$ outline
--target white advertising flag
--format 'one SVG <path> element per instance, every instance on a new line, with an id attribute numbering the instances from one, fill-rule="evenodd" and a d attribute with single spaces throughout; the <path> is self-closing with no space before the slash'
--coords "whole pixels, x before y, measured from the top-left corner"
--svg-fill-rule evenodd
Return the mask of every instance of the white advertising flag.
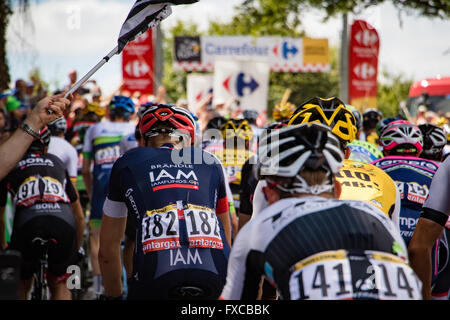
<path id="1" fill-rule="evenodd" d="M 215 60 L 214 83 L 214 105 L 219 102 L 228 101 L 233 98 L 239 101 L 240 108 L 244 110 L 250 109 L 254 109 L 260 112 L 265 112 L 267 109 L 269 81 L 269 74 L 270 68 L 268 62 L 248 60 L 224 60 Z"/>
<path id="2" fill-rule="evenodd" d="M 213 74 L 189 74 L 187 77 L 187 98 L 190 111 L 195 114 L 200 103 L 202 103 L 207 98 L 209 94 L 212 94 L 213 90 Z"/>

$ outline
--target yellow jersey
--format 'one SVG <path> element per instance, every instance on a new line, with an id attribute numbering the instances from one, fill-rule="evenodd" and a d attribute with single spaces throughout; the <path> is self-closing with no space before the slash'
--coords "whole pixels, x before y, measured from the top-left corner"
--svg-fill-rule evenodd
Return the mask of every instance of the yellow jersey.
<path id="1" fill-rule="evenodd" d="M 351 160 L 345 160 L 343 166 L 336 176 L 342 187 L 340 200 L 361 200 L 366 201 L 376 206 L 392 219 L 394 215 L 398 215 L 399 205 L 399 198 L 395 183 L 383 170 L 369 163 L 358 162 Z"/>
<path id="2" fill-rule="evenodd" d="M 244 149 L 225 149 L 214 152 L 214 155 L 218 157 L 222 164 L 224 168 L 227 175 L 228 181 L 231 184 L 240 185 L 241 179 L 241 171 L 244 164 L 254 153 L 248 150 Z"/>

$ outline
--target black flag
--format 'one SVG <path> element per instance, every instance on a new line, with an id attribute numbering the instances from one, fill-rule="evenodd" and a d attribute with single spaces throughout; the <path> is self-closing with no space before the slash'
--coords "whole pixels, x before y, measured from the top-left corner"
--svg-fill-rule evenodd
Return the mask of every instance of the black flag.
<path id="1" fill-rule="evenodd" d="M 197 2 L 198 0 L 140 0 L 136 1 L 121 28 L 118 40 L 118 54 L 122 51 L 129 41 L 133 41 L 138 36 L 153 27 L 157 26 L 160 22 L 171 14 L 171 4 L 177 5 L 180 4 L 188 4 Z"/>

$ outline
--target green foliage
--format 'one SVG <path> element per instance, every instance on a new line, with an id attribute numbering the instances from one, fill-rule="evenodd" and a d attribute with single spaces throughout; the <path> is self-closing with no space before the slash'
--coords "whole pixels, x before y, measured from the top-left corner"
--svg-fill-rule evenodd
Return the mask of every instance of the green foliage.
<path id="1" fill-rule="evenodd" d="M 400 103 L 407 100 L 410 88 L 413 83 L 413 79 L 406 79 L 404 75 L 400 74 L 398 75 L 394 75 L 387 72 L 383 72 L 383 76 L 387 79 L 386 83 L 378 83 L 377 93 L 378 97 L 378 109 L 382 112 L 385 117 L 396 116 L 399 112 L 401 113 L 400 107 Z"/>
<path id="2" fill-rule="evenodd" d="M 183 71 L 174 70 L 173 66 L 174 56 L 174 36 L 197 36 L 202 34 L 198 30 L 198 26 L 193 22 L 185 22 L 177 21 L 177 24 L 164 34 L 167 35 L 164 39 L 163 43 L 164 61 L 164 71 L 162 83 L 166 88 L 168 102 L 175 103 L 180 98 L 186 96 L 186 83 L 187 73 Z"/>

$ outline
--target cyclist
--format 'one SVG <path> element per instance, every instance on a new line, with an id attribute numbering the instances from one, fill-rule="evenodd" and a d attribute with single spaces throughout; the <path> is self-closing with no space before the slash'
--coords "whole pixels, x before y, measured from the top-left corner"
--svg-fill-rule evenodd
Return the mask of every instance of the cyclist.
<path id="1" fill-rule="evenodd" d="M 435 273 L 432 257 L 435 245 L 445 230 L 445 234 L 448 240 L 448 230 L 450 227 L 449 217 L 450 213 L 450 198 L 447 191 L 450 187 L 450 158 L 447 158 L 439 168 L 434 176 L 429 190 L 428 197 L 423 205 L 418 221 L 408 248 L 411 259 L 411 265 L 423 283 L 423 287 L 422 292 L 424 299 L 432 299 L 432 280 L 429 274 Z M 433 299 L 442 298 L 448 299 L 448 282 L 447 285 L 441 288 L 436 285 L 433 295 Z M 438 283 L 443 280 L 439 274 Z M 448 281 L 448 273 L 444 277 L 444 283 L 446 276 Z M 445 296 L 445 289 L 447 289 L 447 296 Z M 447 261 L 447 270 L 449 261 Z M 449 255 L 447 251 L 447 259 Z"/>
<path id="2" fill-rule="evenodd" d="M 229 119 L 221 126 L 221 130 L 223 141 L 223 150 L 212 153 L 217 156 L 225 170 L 227 179 L 232 193 L 234 208 L 239 208 L 240 204 L 241 171 L 244 164 L 254 153 L 249 150 L 253 136 L 253 131 L 246 119 Z M 238 232 L 238 223 L 235 209 L 231 214 L 233 230 L 233 236 Z"/>
<path id="3" fill-rule="evenodd" d="M 370 108 L 365 110 L 362 114 L 363 121 L 362 124 L 362 130 L 359 140 L 366 141 L 373 144 L 377 147 L 377 141 L 378 137 L 376 134 L 376 126 L 379 121 L 383 119 L 383 115 L 378 109 Z"/>
<path id="4" fill-rule="evenodd" d="M 66 285 L 67 273 L 67 266 L 76 263 L 77 251 L 80 247 L 83 239 L 84 217 L 77 195 L 64 165 L 57 156 L 47 153 L 50 140 L 50 132 L 46 126 L 40 133 L 40 138 L 32 142 L 24 156 L 0 184 L 0 207 L 4 208 L 6 203 L 6 196 L 8 191 L 12 194 L 15 207 L 15 214 L 10 249 L 19 251 L 22 255 L 21 272 L 21 282 L 19 288 L 19 298 L 23 300 L 27 299 L 33 282 L 33 275 L 36 271 L 39 254 L 33 249 L 32 240 L 37 237 L 47 240 L 55 239 L 56 245 L 49 248 L 48 269 L 47 277 L 52 299 L 63 300 L 71 300 L 71 294 Z"/>
<path id="5" fill-rule="evenodd" d="M 77 183 L 77 169 L 78 157 L 76 149 L 63 137 L 67 131 L 67 123 L 65 118 L 61 117 L 56 120 L 48 125 L 48 127 L 52 136 L 51 137 L 48 152 L 55 155 L 60 158 L 69 174 L 71 181 L 76 189 Z"/>
<path id="6" fill-rule="evenodd" d="M 406 247 L 395 226 L 379 209 L 363 201 L 348 201 L 337 200 L 340 188 L 335 176 L 344 160 L 339 141 L 327 125 L 314 123 L 297 126 L 290 126 L 276 130 L 260 140 L 257 171 L 259 178 L 267 181 L 264 193 L 271 205 L 241 229 L 232 248 L 227 274 L 227 281 L 221 295 L 221 299 L 256 299 L 261 276 L 265 277 L 276 287 L 282 299 L 421 299 L 420 282 L 408 264 Z M 392 283 L 403 284 L 394 288 Z"/>
<path id="7" fill-rule="evenodd" d="M 105 108 L 100 107 L 98 103 L 91 103 L 87 105 L 87 107 L 82 109 L 80 116 L 75 119 L 72 126 L 67 135 L 71 144 L 74 146 L 78 153 L 77 174 L 77 189 L 84 212 L 88 212 L 89 196 L 87 193 L 82 174 L 83 158 L 83 147 L 85 135 L 89 127 L 102 120 L 106 112 Z"/>
<path id="8" fill-rule="evenodd" d="M 432 179 L 439 167 L 438 163 L 431 160 L 425 159 L 419 157 L 423 148 L 423 137 L 421 132 L 417 125 L 405 120 L 399 120 L 390 123 L 381 131 L 380 141 L 385 157 L 374 162 L 373 164 L 384 170 L 396 183 L 401 195 L 401 206 L 399 222 L 400 233 L 408 246 L 412 237 L 424 203 L 428 196 Z M 432 255 L 433 259 L 433 271 L 430 275 L 434 284 L 443 270 L 442 261 L 439 261 L 439 255 L 445 253 L 448 257 L 448 245 L 445 239 L 441 239 L 441 244 L 437 241 Z"/>
<path id="9" fill-rule="evenodd" d="M 361 134 L 362 124 L 362 120 L 360 112 L 354 107 L 350 105 L 346 105 L 346 108 L 350 110 L 354 116 L 356 121 L 356 125 L 357 131 L 355 138 L 352 142 L 348 143 L 347 145 L 350 150 L 349 160 L 351 160 L 359 162 L 370 163 L 377 159 L 383 157 L 382 152 L 375 147 L 372 143 L 365 141 L 360 140 L 359 138 Z"/>
<path id="10" fill-rule="evenodd" d="M 113 164 L 120 155 L 119 144 L 122 137 L 135 131 L 135 124 L 129 122 L 129 116 L 134 113 L 134 103 L 130 98 L 123 96 L 114 96 L 109 106 L 110 112 L 110 121 L 104 121 L 94 124 L 87 130 L 84 141 L 82 174 L 87 193 L 90 197 L 90 214 L 89 218 L 90 236 L 90 253 L 94 286 L 94 294 L 98 296 L 102 294 L 101 276 L 98 261 L 99 231 L 102 219 L 102 208 L 107 192 L 109 177 Z M 92 161 L 94 164 L 93 172 L 91 172 L 91 167 Z"/>
<path id="11" fill-rule="evenodd" d="M 399 195 L 395 185 L 391 178 L 380 169 L 370 164 L 356 161 L 348 160 L 351 154 L 348 144 L 354 141 L 357 132 L 356 121 L 353 114 L 348 110 L 343 102 L 337 98 L 331 98 L 325 99 L 316 97 L 306 102 L 297 109 L 287 124 L 294 125 L 316 122 L 328 125 L 339 139 L 341 148 L 345 155 L 344 165 L 336 176 L 338 180 L 342 185 L 341 200 L 364 200 L 369 202 L 376 206 L 395 221 L 397 220 L 400 207 Z"/>
<path id="12" fill-rule="evenodd" d="M 203 133 L 202 142 L 202 149 L 211 153 L 220 152 L 223 150 L 223 139 L 220 130 L 223 124 L 227 121 L 224 117 L 220 116 L 215 116 L 209 120 Z"/>
<path id="13" fill-rule="evenodd" d="M 140 122 L 140 128 L 146 147 L 129 151 L 116 161 L 112 170 L 108 195 L 104 205 L 104 215 L 101 229 L 100 260 L 107 299 L 121 297 L 122 287 L 120 280 L 120 245 L 128 215 L 134 217 L 136 233 L 136 248 L 134 252 L 133 275 L 128 284 L 128 299 L 161 299 L 196 298 L 217 299 L 224 284 L 231 238 L 230 224 L 225 186 L 226 182 L 222 169 L 214 156 L 197 148 L 190 148 L 195 132 L 195 121 L 187 110 L 171 105 L 160 104 L 152 107 L 145 111 Z"/>
<path id="14" fill-rule="evenodd" d="M 427 159 L 439 162 L 442 162 L 444 154 L 443 153 L 444 148 L 447 143 L 447 139 L 444 130 L 437 126 L 432 124 L 423 124 L 418 126 L 423 136 L 423 149 L 420 155 L 421 158 Z"/>

